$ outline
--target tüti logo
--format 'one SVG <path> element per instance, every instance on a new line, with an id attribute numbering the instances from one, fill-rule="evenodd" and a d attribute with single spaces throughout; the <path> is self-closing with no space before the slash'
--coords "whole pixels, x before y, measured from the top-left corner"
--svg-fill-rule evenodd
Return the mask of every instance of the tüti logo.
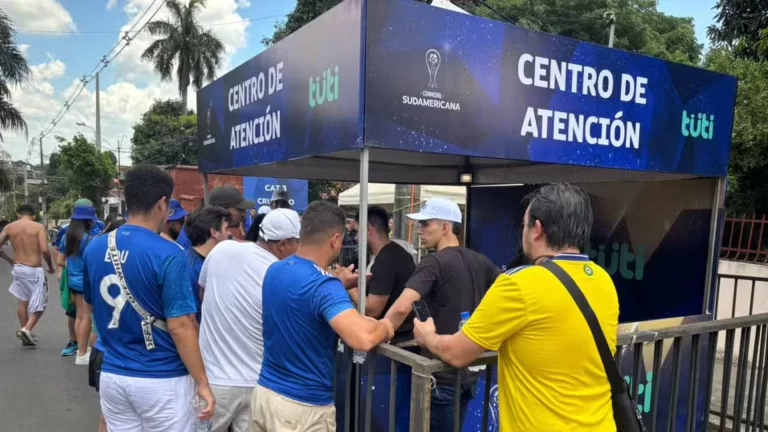
<path id="1" fill-rule="evenodd" d="M 688 137 L 708 139 L 712 139 L 713 135 L 715 116 L 700 113 L 696 114 L 689 114 L 684 110 L 682 114 L 681 132 L 683 136 Z"/>
<path id="2" fill-rule="evenodd" d="M 339 68 L 337 64 L 333 69 L 329 68 L 323 71 L 321 75 L 314 78 L 312 77 L 309 78 L 309 106 L 312 108 L 322 105 L 326 102 L 332 102 L 338 99 L 339 95 Z"/>
<path id="3" fill-rule="evenodd" d="M 651 409 L 651 405 L 653 377 L 653 373 L 647 371 L 645 384 L 639 383 L 637 392 L 638 398 L 638 403 L 637 408 L 640 413 L 649 413 Z M 632 381 L 630 376 L 625 376 L 624 378 L 628 386 L 632 387 Z M 642 382 L 642 376 L 640 381 Z"/>
<path id="4" fill-rule="evenodd" d="M 612 277 L 618 270 L 622 278 L 629 279 L 642 280 L 644 273 L 644 269 L 645 261 L 644 257 L 645 247 L 639 244 L 635 251 L 631 251 L 628 245 L 624 243 L 613 243 L 611 246 L 612 251 L 609 255 L 606 251 L 606 245 L 599 245 L 597 250 L 592 249 L 588 244 L 586 251 L 587 255 L 601 267 L 607 271 Z"/>

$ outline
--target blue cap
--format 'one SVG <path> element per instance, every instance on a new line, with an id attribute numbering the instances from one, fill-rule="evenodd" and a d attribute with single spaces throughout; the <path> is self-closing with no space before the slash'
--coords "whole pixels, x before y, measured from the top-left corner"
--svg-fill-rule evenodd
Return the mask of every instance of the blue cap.
<path id="1" fill-rule="evenodd" d="M 174 221 L 179 220 L 183 218 L 189 214 L 181 205 L 179 201 L 175 199 L 170 200 L 168 221 Z"/>
<path id="2" fill-rule="evenodd" d="M 90 220 L 94 222 L 98 221 L 96 214 L 95 208 L 88 206 L 75 206 L 71 219 L 74 220 Z"/>
<path id="3" fill-rule="evenodd" d="M 461 320 L 468 320 L 470 317 L 470 313 L 466 311 L 461 313 Z"/>

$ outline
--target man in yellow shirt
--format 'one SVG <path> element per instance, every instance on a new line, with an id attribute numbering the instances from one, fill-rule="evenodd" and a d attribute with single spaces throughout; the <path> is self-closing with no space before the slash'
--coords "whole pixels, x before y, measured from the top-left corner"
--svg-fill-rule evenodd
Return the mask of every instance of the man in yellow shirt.
<path id="1" fill-rule="evenodd" d="M 587 322 L 566 289 L 553 274 L 539 264 L 544 260 L 551 259 L 572 277 L 585 296 L 596 315 L 610 347 L 615 350 L 617 335 L 619 308 L 615 287 L 609 275 L 580 252 L 590 237 L 593 218 L 589 196 L 579 187 L 561 183 L 544 186 L 530 195 L 522 229 L 522 246 L 525 256 L 532 265 L 514 268 L 499 276 L 464 327 L 453 335 L 437 335 L 432 320 L 414 322 L 414 334 L 418 342 L 452 366 L 464 367 L 488 349 L 498 351 L 500 431 L 615 431 L 609 383 Z"/>

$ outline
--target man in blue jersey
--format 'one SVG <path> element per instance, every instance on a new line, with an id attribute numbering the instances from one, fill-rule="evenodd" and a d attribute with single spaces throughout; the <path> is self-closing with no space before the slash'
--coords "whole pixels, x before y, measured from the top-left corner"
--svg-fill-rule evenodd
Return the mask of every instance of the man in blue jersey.
<path id="1" fill-rule="evenodd" d="M 171 177 L 157 166 L 136 166 L 127 172 L 124 192 L 129 216 L 126 224 L 106 235 L 93 238 L 84 255 L 86 277 L 89 282 L 86 300 L 92 306 L 95 325 L 105 350 L 100 381 L 101 408 L 110 432 L 142 431 L 187 432 L 193 430 L 197 416 L 192 403 L 196 394 L 206 405 L 198 417 L 207 421 L 214 415 L 215 403 L 206 375 L 198 343 L 198 331 L 195 315 L 197 309 L 184 251 L 177 245 L 162 238 L 158 235 L 169 214 L 168 204 L 174 186 Z"/>
<path id="2" fill-rule="evenodd" d="M 188 213 L 177 199 L 171 199 L 169 205 L 169 213 L 168 218 L 161 231 L 160 236 L 176 243 L 182 229 L 185 225 Z M 187 249 L 182 246 L 183 249 Z"/>
<path id="3" fill-rule="evenodd" d="M 263 323 L 264 359 L 258 384 L 253 393 L 251 412 L 251 432 L 285 430 L 300 431 L 335 430 L 336 418 L 334 404 L 333 379 L 337 333 L 352 349 L 367 351 L 392 338 L 394 331 L 391 321 L 365 318 L 356 311 L 345 286 L 349 288 L 356 286 L 357 276 L 348 269 L 340 270 L 337 278 L 325 270 L 336 260 L 341 252 L 345 221 L 344 212 L 337 206 L 325 201 L 315 201 L 307 208 L 301 222 L 299 246 L 297 253 L 269 266 L 263 282 Z"/>
<path id="4" fill-rule="evenodd" d="M 73 300 L 65 312 L 68 319 L 69 338 L 70 339 L 65 347 L 61 352 L 61 356 L 72 356 L 78 351 L 77 337 L 77 333 L 75 329 L 76 319 L 76 308 Z M 68 224 L 61 227 L 57 233 L 53 249 L 55 264 L 59 261 L 59 254 L 64 254 L 65 250 L 64 239 L 69 226 Z M 89 235 L 94 236 L 99 234 L 104 230 L 105 224 L 97 218 L 88 233 Z M 86 198 L 80 198 L 74 202 L 74 208 L 81 207 L 88 207 L 93 208 L 93 202 Z M 63 267 L 58 265 L 57 278 L 61 282 Z"/>
<path id="5" fill-rule="evenodd" d="M 188 219 L 186 227 L 192 246 L 186 250 L 188 264 L 190 271 L 190 281 L 195 293 L 198 310 L 197 318 L 199 323 L 201 317 L 200 310 L 202 299 L 202 291 L 199 287 L 199 278 L 205 259 L 215 246 L 228 238 L 228 223 L 230 216 L 229 211 L 221 207 L 207 206 L 193 213 Z"/>

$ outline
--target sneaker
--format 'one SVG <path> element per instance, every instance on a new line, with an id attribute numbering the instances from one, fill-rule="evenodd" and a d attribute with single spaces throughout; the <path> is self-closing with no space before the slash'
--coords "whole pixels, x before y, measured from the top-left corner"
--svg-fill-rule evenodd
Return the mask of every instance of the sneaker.
<path id="1" fill-rule="evenodd" d="M 16 337 L 20 339 L 23 342 L 27 344 L 27 346 L 35 346 L 37 345 L 36 341 L 32 335 L 29 331 L 23 328 L 16 332 Z"/>
<path id="2" fill-rule="evenodd" d="M 65 348 L 61 351 L 61 356 L 71 356 L 75 354 L 77 352 L 78 348 L 77 343 L 73 341 L 69 341 Z"/>
<path id="3" fill-rule="evenodd" d="M 79 366 L 88 366 L 89 364 L 90 356 L 91 352 L 91 348 L 90 347 L 84 356 L 77 355 L 75 360 L 75 364 Z"/>

